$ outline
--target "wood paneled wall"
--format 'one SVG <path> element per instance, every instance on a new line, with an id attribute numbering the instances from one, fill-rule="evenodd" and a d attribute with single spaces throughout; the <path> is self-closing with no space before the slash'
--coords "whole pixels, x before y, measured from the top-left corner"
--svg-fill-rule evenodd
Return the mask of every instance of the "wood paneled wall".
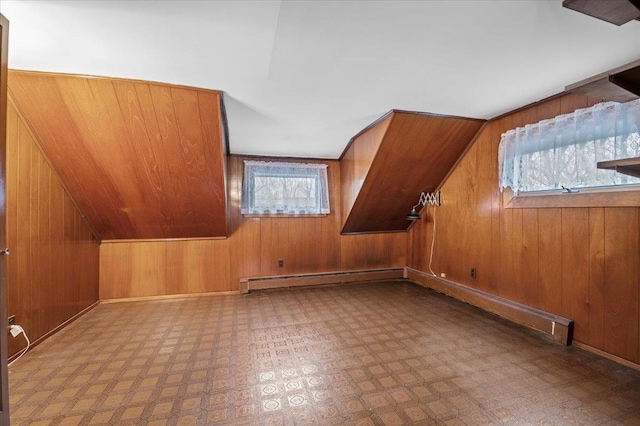
<path id="1" fill-rule="evenodd" d="M 330 191 L 331 212 L 328 216 L 303 218 L 245 217 L 240 214 L 240 203 L 243 169 L 243 161 L 249 157 L 232 156 L 228 162 L 228 172 L 231 236 L 224 240 L 198 240 L 151 242 L 124 242 L 102 243 L 100 250 L 100 299 L 111 299 L 210 292 L 238 291 L 240 278 L 406 266 L 407 233 L 340 236 L 341 223 L 340 168 L 339 161 L 327 160 Z M 284 267 L 278 267 L 278 259 L 284 259 Z"/>
<path id="2" fill-rule="evenodd" d="M 72 196 L 101 240 L 126 239 L 227 237 L 227 217 L 225 169 L 226 143 L 223 139 L 220 94 L 216 91 L 140 81 L 11 70 L 9 77 L 9 90 Z"/>
<path id="3" fill-rule="evenodd" d="M 353 139 L 341 158 L 342 188 L 348 208 L 344 208 L 342 234 L 369 232 L 406 231 L 411 223 L 404 218 L 410 209 L 419 199 L 421 192 L 433 192 L 442 181 L 461 154 L 470 143 L 485 121 L 474 119 L 393 110 L 388 118 L 384 119 Z"/>
<path id="4" fill-rule="evenodd" d="M 427 272 L 434 220 L 437 226 L 432 268 L 436 274 L 445 273 L 447 279 L 572 319 L 575 323 L 575 340 L 633 362 L 640 363 L 639 265 L 640 261 L 640 207 L 545 208 L 503 208 L 503 197 L 498 188 L 498 170 L 497 155 L 501 132 L 592 105 L 597 100 L 580 95 L 566 95 L 522 110 L 490 122 L 442 187 L 443 206 L 437 208 L 429 207 L 428 212 L 409 232 L 409 266 Z M 470 268 L 477 268 L 477 279 L 470 278 Z"/>
<path id="5" fill-rule="evenodd" d="M 353 139 L 345 150 L 340 159 L 341 174 L 342 206 L 342 226 L 343 226 L 356 200 L 384 137 L 393 116 L 391 113 L 388 117 L 368 129 Z"/>
<path id="6" fill-rule="evenodd" d="M 7 186 L 7 245 L 11 250 L 11 255 L 7 257 L 7 315 L 16 315 L 16 323 L 24 328 L 32 342 L 44 336 L 98 300 L 99 278 L 99 245 L 93 237 L 87 224 L 64 189 L 58 177 L 52 169 L 11 101 L 8 108 L 7 161 L 6 176 Z M 9 336 L 9 355 L 14 354 L 24 346 L 24 338 L 20 336 L 15 339 Z"/>

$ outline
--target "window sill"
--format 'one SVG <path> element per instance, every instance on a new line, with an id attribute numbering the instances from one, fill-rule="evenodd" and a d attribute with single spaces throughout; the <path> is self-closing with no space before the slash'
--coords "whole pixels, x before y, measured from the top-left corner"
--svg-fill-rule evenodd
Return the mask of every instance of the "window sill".
<path id="1" fill-rule="evenodd" d="M 603 190 L 582 190 L 578 193 L 569 193 L 559 192 L 551 194 L 536 194 L 516 195 L 507 187 L 503 192 L 503 208 L 569 208 L 573 207 L 577 208 L 586 207 L 635 207 L 640 206 L 640 188 L 635 186 L 628 188 L 621 188 L 613 190 L 609 189 Z"/>
<path id="2" fill-rule="evenodd" d="M 286 213 L 270 214 L 266 214 L 252 213 L 250 214 L 243 214 L 241 215 L 247 218 L 320 218 L 327 217 L 329 214 L 290 214 Z"/>

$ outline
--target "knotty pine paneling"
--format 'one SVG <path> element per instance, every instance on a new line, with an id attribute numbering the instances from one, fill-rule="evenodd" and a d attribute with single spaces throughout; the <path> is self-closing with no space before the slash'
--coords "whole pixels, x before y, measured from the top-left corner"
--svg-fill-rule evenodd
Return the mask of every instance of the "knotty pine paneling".
<path id="1" fill-rule="evenodd" d="M 423 220 L 413 226 L 409 234 L 409 266 L 427 272 L 433 229 L 433 216 L 436 215 L 436 235 L 432 266 L 435 274 L 445 273 L 450 280 L 556 314 L 575 320 L 575 340 L 636 363 L 640 363 L 640 320 L 639 303 L 640 231 L 639 227 L 640 207 L 544 208 L 504 209 L 502 195 L 498 188 L 497 152 L 501 133 L 513 128 L 593 105 L 598 100 L 579 95 L 565 95 L 524 109 L 489 122 L 442 186 L 443 206 L 436 208 L 430 207 Z M 476 267 L 477 279 L 470 278 L 470 269 Z"/>
<path id="2" fill-rule="evenodd" d="M 407 233 L 368 234 L 340 236 L 341 225 L 340 162 L 327 159 L 331 213 L 324 217 L 246 217 L 240 214 L 240 202 L 243 171 L 243 160 L 256 158 L 233 156 L 228 159 L 228 189 L 230 209 L 230 237 L 221 241 L 215 239 L 143 242 L 107 242 L 100 245 L 100 299 L 113 299 L 213 292 L 239 291 L 239 278 L 398 267 L 407 265 Z M 278 267 L 278 259 L 284 260 L 284 267 Z M 289 161 L 280 157 L 277 161 Z M 303 162 L 315 162 L 304 158 Z"/>
<path id="3" fill-rule="evenodd" d="M 11 250 L 11 255 L 7 257 L 7 301 L 8 315 L 16 315 L 16 320 L 25 330 L 32 342 L 42 337 L 97 301 L 99 285 L 99 247 L 90 229 L 41 151 L 14 105 L 10 101 L 8 109 L 7 158 L 7 245 Z M 15 339 L 9 336 L 9 355 L 14 354 L 25 345 L 22 337 Z"/>
<path id="4" fill-rule="evenodd" d="M 227 237 L 227 216 L 225 175 L 226 145 L 223 141 L 219 92 L 208 90 L 129 80 L 18 71 L 10 71 L 9 90 L 74 199 L 101 240 L 206 237 Z"/>

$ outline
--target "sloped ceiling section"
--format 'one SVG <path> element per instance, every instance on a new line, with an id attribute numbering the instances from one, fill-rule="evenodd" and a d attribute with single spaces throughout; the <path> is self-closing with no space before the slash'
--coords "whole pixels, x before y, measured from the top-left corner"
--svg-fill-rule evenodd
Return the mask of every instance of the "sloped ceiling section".
<path id="1" fill-rule="evenodd" d="M 72 196 L 101 240 L 124 239 L 159 239 L 227 236 L 227 209 L 225 176 L 226 144 L 222 131 L 221 92 L 138 81 L 18 71 L 11 71 L 9 75 L 10 97 L 24 116 Z"/>
<path id="2" fill-rule="evenodd" d="M 434 192 L 486 120 L 399 111 L 393 111 L 353 139 L 341 157 L 341 173 L 343 200 L 343 234 L 394 231 L 406 231 L 410 224 L 405 218 L 413 205 L 417 203 L 421 192 Z"/>

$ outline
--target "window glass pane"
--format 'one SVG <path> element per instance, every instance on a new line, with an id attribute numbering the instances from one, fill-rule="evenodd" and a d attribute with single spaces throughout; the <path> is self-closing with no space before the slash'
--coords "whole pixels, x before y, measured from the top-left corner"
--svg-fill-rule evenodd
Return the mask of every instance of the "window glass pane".
<path id="1" fill-rule="evenodd" d="M 610 170 L 597 169 L 597 162 L 640 157 L 640 100 L 620 104 L 611 102 L 598 104 L 590 108 L 580 109 L 571 114 L 567 114 L 512 130 L 502 135 L 499 151 L 501 189 L 509 187 L 516 192 L 529 192 L 561 189 L 563 186 L 567 188 L 593 188 L 636 184 L 640 184 L 640 179 Z"/>
<path id="2" fill-rule="evenodd" d="M 326 214 L 330 213 L 327 178 L 327 166 L 323 164 L 313 164 L 278 162 L 245 161 L 245 169 L 243 187 L 241 214 Z"/>
<path id="3" fill-rule="evenodd" d="M 317 178 L 313 177 L 293 177 L 271 176 L 256 176 L 254 183 L 254 207 L 259 210 L 279 206 L 286 212 L 290 210 L 318 210 L 317 189 Z"/>

